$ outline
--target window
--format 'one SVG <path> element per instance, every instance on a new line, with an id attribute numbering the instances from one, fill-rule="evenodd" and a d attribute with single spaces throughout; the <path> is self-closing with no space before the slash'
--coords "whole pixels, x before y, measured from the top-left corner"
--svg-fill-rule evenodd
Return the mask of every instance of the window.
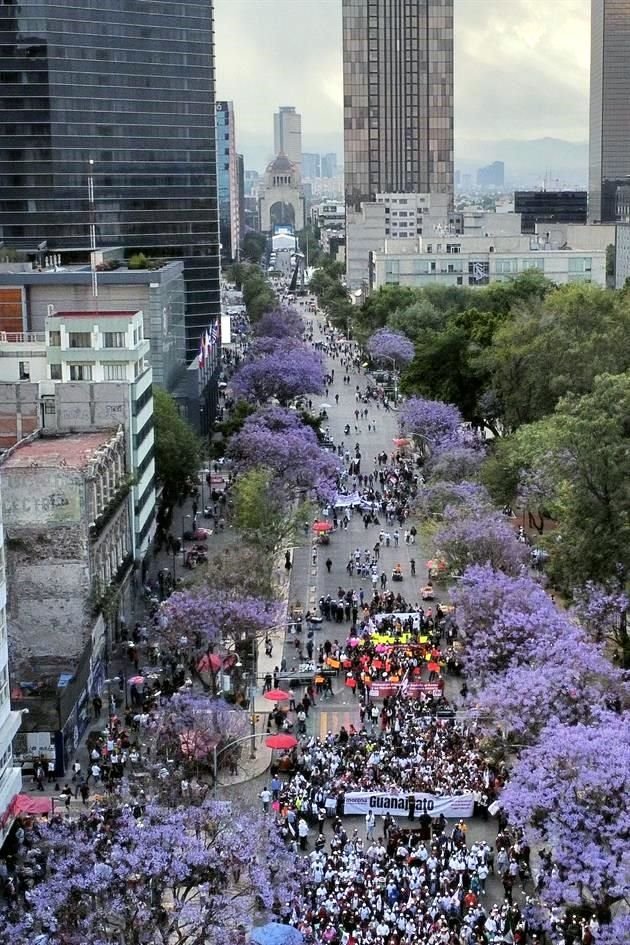
<path id="1" fill-rule="evenodd" d="M 61 343 L 61 335 L 60 331 L 49 331 L 49 346 L 54 347 L 60 347 Z"/>
<path id="2" fill-rule="evenodd" d="M 91 348 L 91 332 L 69 332 L 69 348 Z"/>
<path id="3" fill-rule="evenodd" d="M 104 374 L 105 380 L 109 380 L 113 381 L 120 380 L 127 380 L 127 375 L 126 371 L 127 367 L 126 363 L 116 363 L 104 364 Z"/>
<path id="4" fill-rule="evenodd" d="M 103 336 L 103 346 L 106 348 L 124 348 L 126 345 L 126 334 L 123 332 L 105 332 Z"/>
<path id="5" fill-rule="evenodd" d="M 62 380 L 62 369 L 60 364 L 50 364 L 50 379 L 53 380 L 58 380 L 58 381 Z"/>
<path id="6" fill-rule="evenodd" d="M 92 381 L 92 365 L 82 364 L 72 364 L 70 367 L 70 381 Z"/>
<path id="7" fill-rule="evenodd" d="M 0 706 L 9 700 L 9 684 L 8 671 L 5 665 L 0 672 Z"/>
<path id="8" fill-rule="evenodd" d="M 30 361 L 19 361 L 18 368 L 19 366 L 19 380 L 30 380 Z"/>

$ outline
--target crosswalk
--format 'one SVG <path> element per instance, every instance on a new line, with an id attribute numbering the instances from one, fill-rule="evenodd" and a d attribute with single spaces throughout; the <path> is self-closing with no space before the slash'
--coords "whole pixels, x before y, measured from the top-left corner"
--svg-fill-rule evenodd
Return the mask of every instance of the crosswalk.
<path id="1" fill-rule="evenodd" d="M 315 724 L 315 734 L 324 739 L 330 730 L 333 734 L 337 734 L 343 725 L 348 731 L 351 724 L 358 729 L 360 725 L 359 710 L 358 707 L 349 709 L 324 709 L 319 712 L 319 725 Z"/>

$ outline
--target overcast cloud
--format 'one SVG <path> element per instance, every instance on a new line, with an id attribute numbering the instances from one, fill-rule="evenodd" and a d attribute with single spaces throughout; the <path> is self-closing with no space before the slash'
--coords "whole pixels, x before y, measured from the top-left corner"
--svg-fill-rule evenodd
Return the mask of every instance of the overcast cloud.
<path id="1" fill-rule="evenodd" d="M 482 143 L 506 138 L 532 139 L 547 136 L 582 142 L 588 136 L 589 0 L 455 0 L 455 128 L 457 157 L 474 157 L 487 151 Z M 258 167 L 272 154 L 273 114 L 279 104 L 294 104 L 303 115 L 303 150 L 336 150 L 341 158 L 343 149 L 341 42 L 341 0 L 215 0 L 215 33 L 217 61 L 217 97 L 235 100 L 238 148 L 245 153 L 246 165 Z"/>

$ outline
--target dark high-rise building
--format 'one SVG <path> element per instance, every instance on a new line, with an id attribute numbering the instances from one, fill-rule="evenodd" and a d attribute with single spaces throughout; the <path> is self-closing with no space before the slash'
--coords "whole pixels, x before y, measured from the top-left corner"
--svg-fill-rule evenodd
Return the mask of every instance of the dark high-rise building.
<path id="1" fill-rule="evenodd" d="M 377 193 L 453 193 L 453 0 L 343 0 L 344 148 L 346 205 L 358 208 L 362 201 L 374 200 Z"/>
<path id="2" fill-rule="evenodd" d="M 488 165 L 479 168 L 477 172 L 477 186 L 484 188 L 502 188 L 504 185 L 505 169 L 504 162 L 500 161 L 495 161 Z"/>
<path id="3" fill-rule="evenodd" d="M 587 219 L 587 191 L 514 191 L 514 213 L 521 213 L 521 229 L 523 233 L 534 233 L 536 224 L 555 223 L 585 224 Z"/>
<path id="4" fill-rule="evenodd" d="M 197 354 L 201 334 L 219 312 L 219 245 L 216 184 L 213 0 L 142 0 L 0 0 L 0 238 L 9 246 L 33 251 L 45 240 L 49 251 L 87 247 L 91 217 L 88 200 L 89 161 L 93 162 L 97 246 L 120 245 L 155 257 L 183 257 L 186 289 L 186 348 L 190 360 Z"/>
<path id="5" fill-rule="evenodd" d="M 630 183 L 630 0 L 591 0 L 590 132 L 589 153 L 589 202 L 588 217 L 591 222 L 611 222 L 616 220 L 617 189 Z"/>

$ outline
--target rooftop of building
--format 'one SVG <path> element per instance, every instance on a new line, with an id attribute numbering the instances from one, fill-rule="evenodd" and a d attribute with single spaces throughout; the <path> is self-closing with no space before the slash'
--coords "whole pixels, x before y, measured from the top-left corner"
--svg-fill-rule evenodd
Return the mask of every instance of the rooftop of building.
<path id="1" fill-rule="evenodd" d="M 110 443 L 114 432 L 110 430 L 91 433 L 80 433 L 56 437 L 40 437 L 18 443 L 2 463 L 5 469 L 31 467 L 84 469 L 89 466 L 96 453 Z"/>
<path id="2" fill-rule="evenodd" d="M 60 310 L 52 313 L 48 318 L 61 318 L 65 319 L 72 318 L 88 318 L 92 319 L 105 317 L 110 318 L 131 318 L 140 314 L 140 310 L 117 310 L 113 311 L 103 310 L 80 310 L 74 311 Z"/>

